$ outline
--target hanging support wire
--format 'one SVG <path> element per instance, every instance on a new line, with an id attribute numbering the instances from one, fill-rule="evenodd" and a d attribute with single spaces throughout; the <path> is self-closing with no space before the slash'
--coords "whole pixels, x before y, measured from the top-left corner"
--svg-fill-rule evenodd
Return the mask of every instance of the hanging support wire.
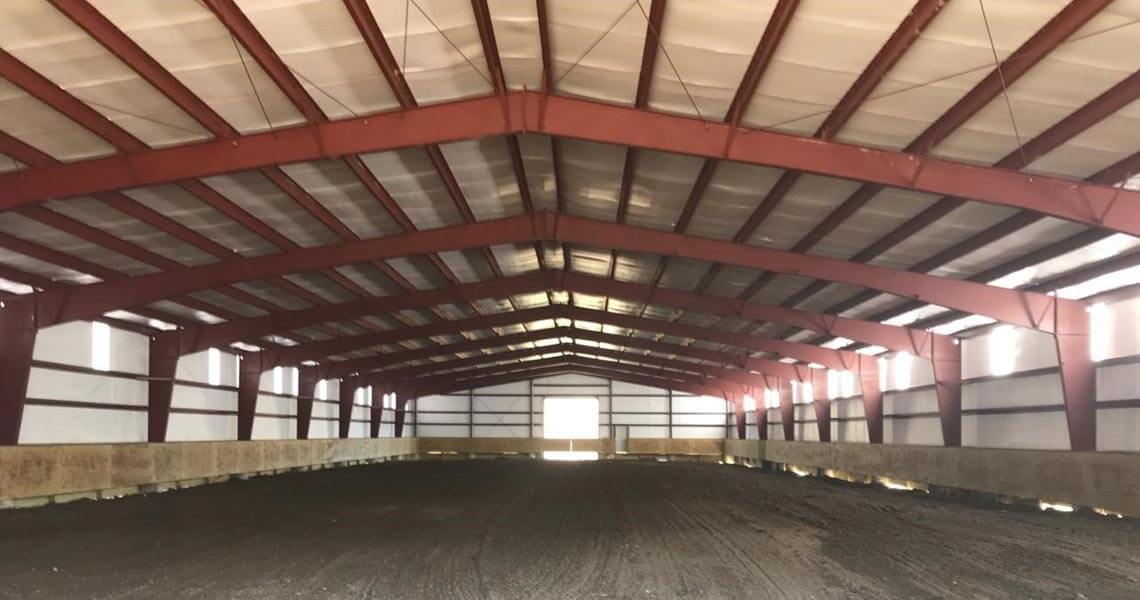
<path id="1" fill-rule="evenodd" d="M 673 73 L 695 111 L 699 119 L 703 121 L 704 118 L 695 100 L 676 67 L 660 35 L 654 26 L 640 0 L 635 0 L 637 5 L 645 18 L 647 22 L 649 31 L 657 41 L 657 45 L 666 59 Z"/>
<path id="2" fill-rule="evenodd" d="M 1007 82 L 1006 82 L 1000 60 L 998 56 L 987 14 L 985 9 L 984 0 L 978 0 L 978 2 L 993 57 L 995 70 L 998 75 L 1002 88 L 1002 95 L 1005 102 L 1013 131 L 1017 143 L 1018 151 L 1022 160 L 1023 167 L 1028 167 L 1028 160 L 1024 151 L 1024 147 L 1020 133 L 1018 129 L 1013 107 L 1008 91 Z M 1027 177 L 1032 181 L 1032 175 L 1027 173 Z"/>

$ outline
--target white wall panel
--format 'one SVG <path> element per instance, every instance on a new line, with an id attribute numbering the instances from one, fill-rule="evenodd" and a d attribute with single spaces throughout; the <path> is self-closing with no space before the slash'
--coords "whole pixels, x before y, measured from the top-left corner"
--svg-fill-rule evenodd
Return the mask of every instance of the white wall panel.
<path id="1" fill-rule="evenodd" d="M 1045 332 L 1022 328 L 1012 327 L 1007 332 L 1009 344 L 995 343 L 993 333 L 962 340 L 962 375 L 964 379 L 992 376 L 994 373 L 992 368 L 995 362 L 994 353 L 1001 353 L 996 362 L 1009 361 L 1013 373 L 1049 367 L 1057 366 L 1055 343 L 1051 335 Z"/>
<path id="2" fill-rule="evenodd" d="M 27 393 L 28 398 L 77 401 L 94 403 L 147 406 L 147 385 L 145 381 L 94 373 L 81 373 L 33 367 L 30 372 Z"/>
<path id="3" fill-rule="evenodd" d="M 1099 401 L 1114 400 L 1125 400 L 1140 399 L 1140 363 L 1133 363 L 1100 367 L 1097 373 L 1097 397 Z"/>
<path id="4" fill-rule="evenodd" d="M 296 439 L 296 421 L 294 417 L 274 418 L 259 416 L 255 418 L 252 434 L 252 439 L 261 440 L 271 440 L 292 439 Z"/>
<path id="5" fill-rule="evenodd" d="M 312 439 L 338 438 L 338 423 L 335 418 L 332 420 L 314 418 L 310 425 L 309 437 Z"/>
<path id="6" fill-rule="evenodd" d="M 1034 376 L 1021 376 L 1009 378 L 993 379 L 963 385 L 962 394 L 962 406 L 964 410 L 976 409 L 1037 406 L 1044 405 L 1062 405 L 1064 401 L 1059 374 L 1052 373 Z"/>
<path id="7" fill-rule="evenodd" d="M 149 369 L 149 337 L 140 334 L 119 329 L 111 328 L 111 351 L 110 370 L 146 375 Z"/>
<path id="8" fill-rule="evenodd" d="M 885 415 L 900 414 L 911 414 L 938 411 L 937 397 L 934 388 L 925 388 L 927 389 L 893 392 L 885 393 L 883 400 Z"/>
<path id="9" fill-rule="evenodd" d="M 841 399 L 832 401 L 832 418 L 860 418 L 865 417 L 865 409 L 862 397 L 857 397 L 853 398 Z"/>
<path id="10" fill-rule="evenodd" d="M 1140 355 L 1140 297 L 1107 304 L 1108 318 L 1109 340 L 1107 344 L 1106 358 L 1116 358 Z"/>
<path id="11" fill-rule="evenodd" d="M 220 410 L 237 411 L 237 394 L 236 390 L 174 384 L 172 398 L 172 409 Z"/>
<path id="12" fill-rule="evenodd" d="M 102 443 L 122 443 L 145 442 L 147 437 L 147 415 L 146 411 L 94 409 L 30 405 L 24 408 L 18 444 Z"/>
<path id="13" fill-rule="evenodd" d="M 476 425 L 474 433 L 476 437 L 516 438 L 529 437 L 528 429 L 526 425 L 521 426 L 515 425 Z"/>
<path id="14" fill-rule="evenodd" d="M 33 351 L 33 360 L 44 361 L 84 367 L 90 367 L 92 363 L 91 340 L 91 332 L 92 324 L 88 322 L 71 322 L 40 329 L 37 333 Z"/>
<path id="15" fill-rule="evenodd" d="M 724 438 L 725 430 L 723 426 L 717 427 L 687 427 L 674 429 L 673 438 L 692 439 L 717 439 Z M 750 428 L 755 435 L 755 425 Z"/>
<path id="16" fill-rule="evenodd" d="M 466 426 L 438 425 L 422 424 L 417 428 L 417 437 L 467 437 L 469 433 Z"/>
<path id="17" fill-rule="evenodd" d="M 1130 409 L 1101 409 L 1097 415 L 1097 439 L 1098 449 L 1105 451 L 1119 451 L 1140 452 L 1140 409 L 1128 408 Z"/>
<path id="18" fill-rule="evenodd" d="M 885 419 L 884 426 L 884 442 L 890 444 L 923 445 L 942 445 L 941 423 L 939 416 L 899 419 Z"/>
<path id="19" fill-rule="evenodd" d="M 228 440 L 236 439 L 237 431 L 237 415 L 215 415 L 172 413 L 168 424 L 167 441 L 205 441 Z"/>
<path id="20" fill-rule="evenodd" d="M 704 425 L 715 426 L 719 425 L 723 426 L 725 422 L 725 415 L 717 413 L 715 414 L 695 414 L 673 413 L 673 425 Z"/>
<path id="21" fill-rule="evenodd" d="M 832 439 L 837 442 L 869 442 L 867 426 L 865 421 L 840 421 L 838 422 L 833 420 L 832 427 Z"/>
<path id="22" fill-rule="evenodd" d="M 1063 411 L 1055 412 L 1010 414 L 964 415 L 962 419 L 962 445 L 995 448 L 1045 449 L 1069 449 L 1066 417 Z"/>
<path id="23" fill-rule="evenodd" d="M 256 409 L 256 413 L 261 414 L 273 414 L 294 417 L 297 411 L 297 399 L 293 397 L 270 395 L 272 394 L 259 394 Z M 255 420 L 261 418 L 259 415 Z"/>

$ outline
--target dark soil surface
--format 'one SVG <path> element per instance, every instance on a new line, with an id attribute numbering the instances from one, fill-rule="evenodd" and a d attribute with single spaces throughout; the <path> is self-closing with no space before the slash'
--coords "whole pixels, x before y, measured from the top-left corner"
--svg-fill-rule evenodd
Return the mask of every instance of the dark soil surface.
<path id="1" fill-rule="evenodd" d="M 238 481 L 163 494 L 0 512 L 0 598 L 245 598 L 542 599 L 649 598 L 900 599 L 905 598 L 1140 599 L 1140 522 L 1010 510 L 907 493 L 766 474 L 740 467 L 656 462 L 549 463 L 518 460 L 393 463 Z"/>

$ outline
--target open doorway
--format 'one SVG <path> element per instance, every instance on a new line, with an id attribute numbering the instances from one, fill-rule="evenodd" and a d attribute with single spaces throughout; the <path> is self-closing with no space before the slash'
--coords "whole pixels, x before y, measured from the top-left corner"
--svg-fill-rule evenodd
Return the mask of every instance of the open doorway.
<path id="1" fill-rule="evenodd" d="M 543 403 L 543 438 L 548 439 L 599 439 L 599 403 L 597 397 L 545 397 Z M 547 460 L 598 460 L 597 451 L 576 451 L 572 441 L 570 449 L 565 451 L 543 451 L 543 458 Z"/>

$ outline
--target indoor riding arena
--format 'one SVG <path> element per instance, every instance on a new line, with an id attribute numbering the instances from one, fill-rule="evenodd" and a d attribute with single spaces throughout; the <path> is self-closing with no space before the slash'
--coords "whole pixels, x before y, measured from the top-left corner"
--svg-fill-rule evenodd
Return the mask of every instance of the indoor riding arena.
<path id="1" fill-rule="evenodd" d="M 1135 600 L 1140 598 L 1140 0 L 0 0 L 0 599 L 713 600 Z"/>

